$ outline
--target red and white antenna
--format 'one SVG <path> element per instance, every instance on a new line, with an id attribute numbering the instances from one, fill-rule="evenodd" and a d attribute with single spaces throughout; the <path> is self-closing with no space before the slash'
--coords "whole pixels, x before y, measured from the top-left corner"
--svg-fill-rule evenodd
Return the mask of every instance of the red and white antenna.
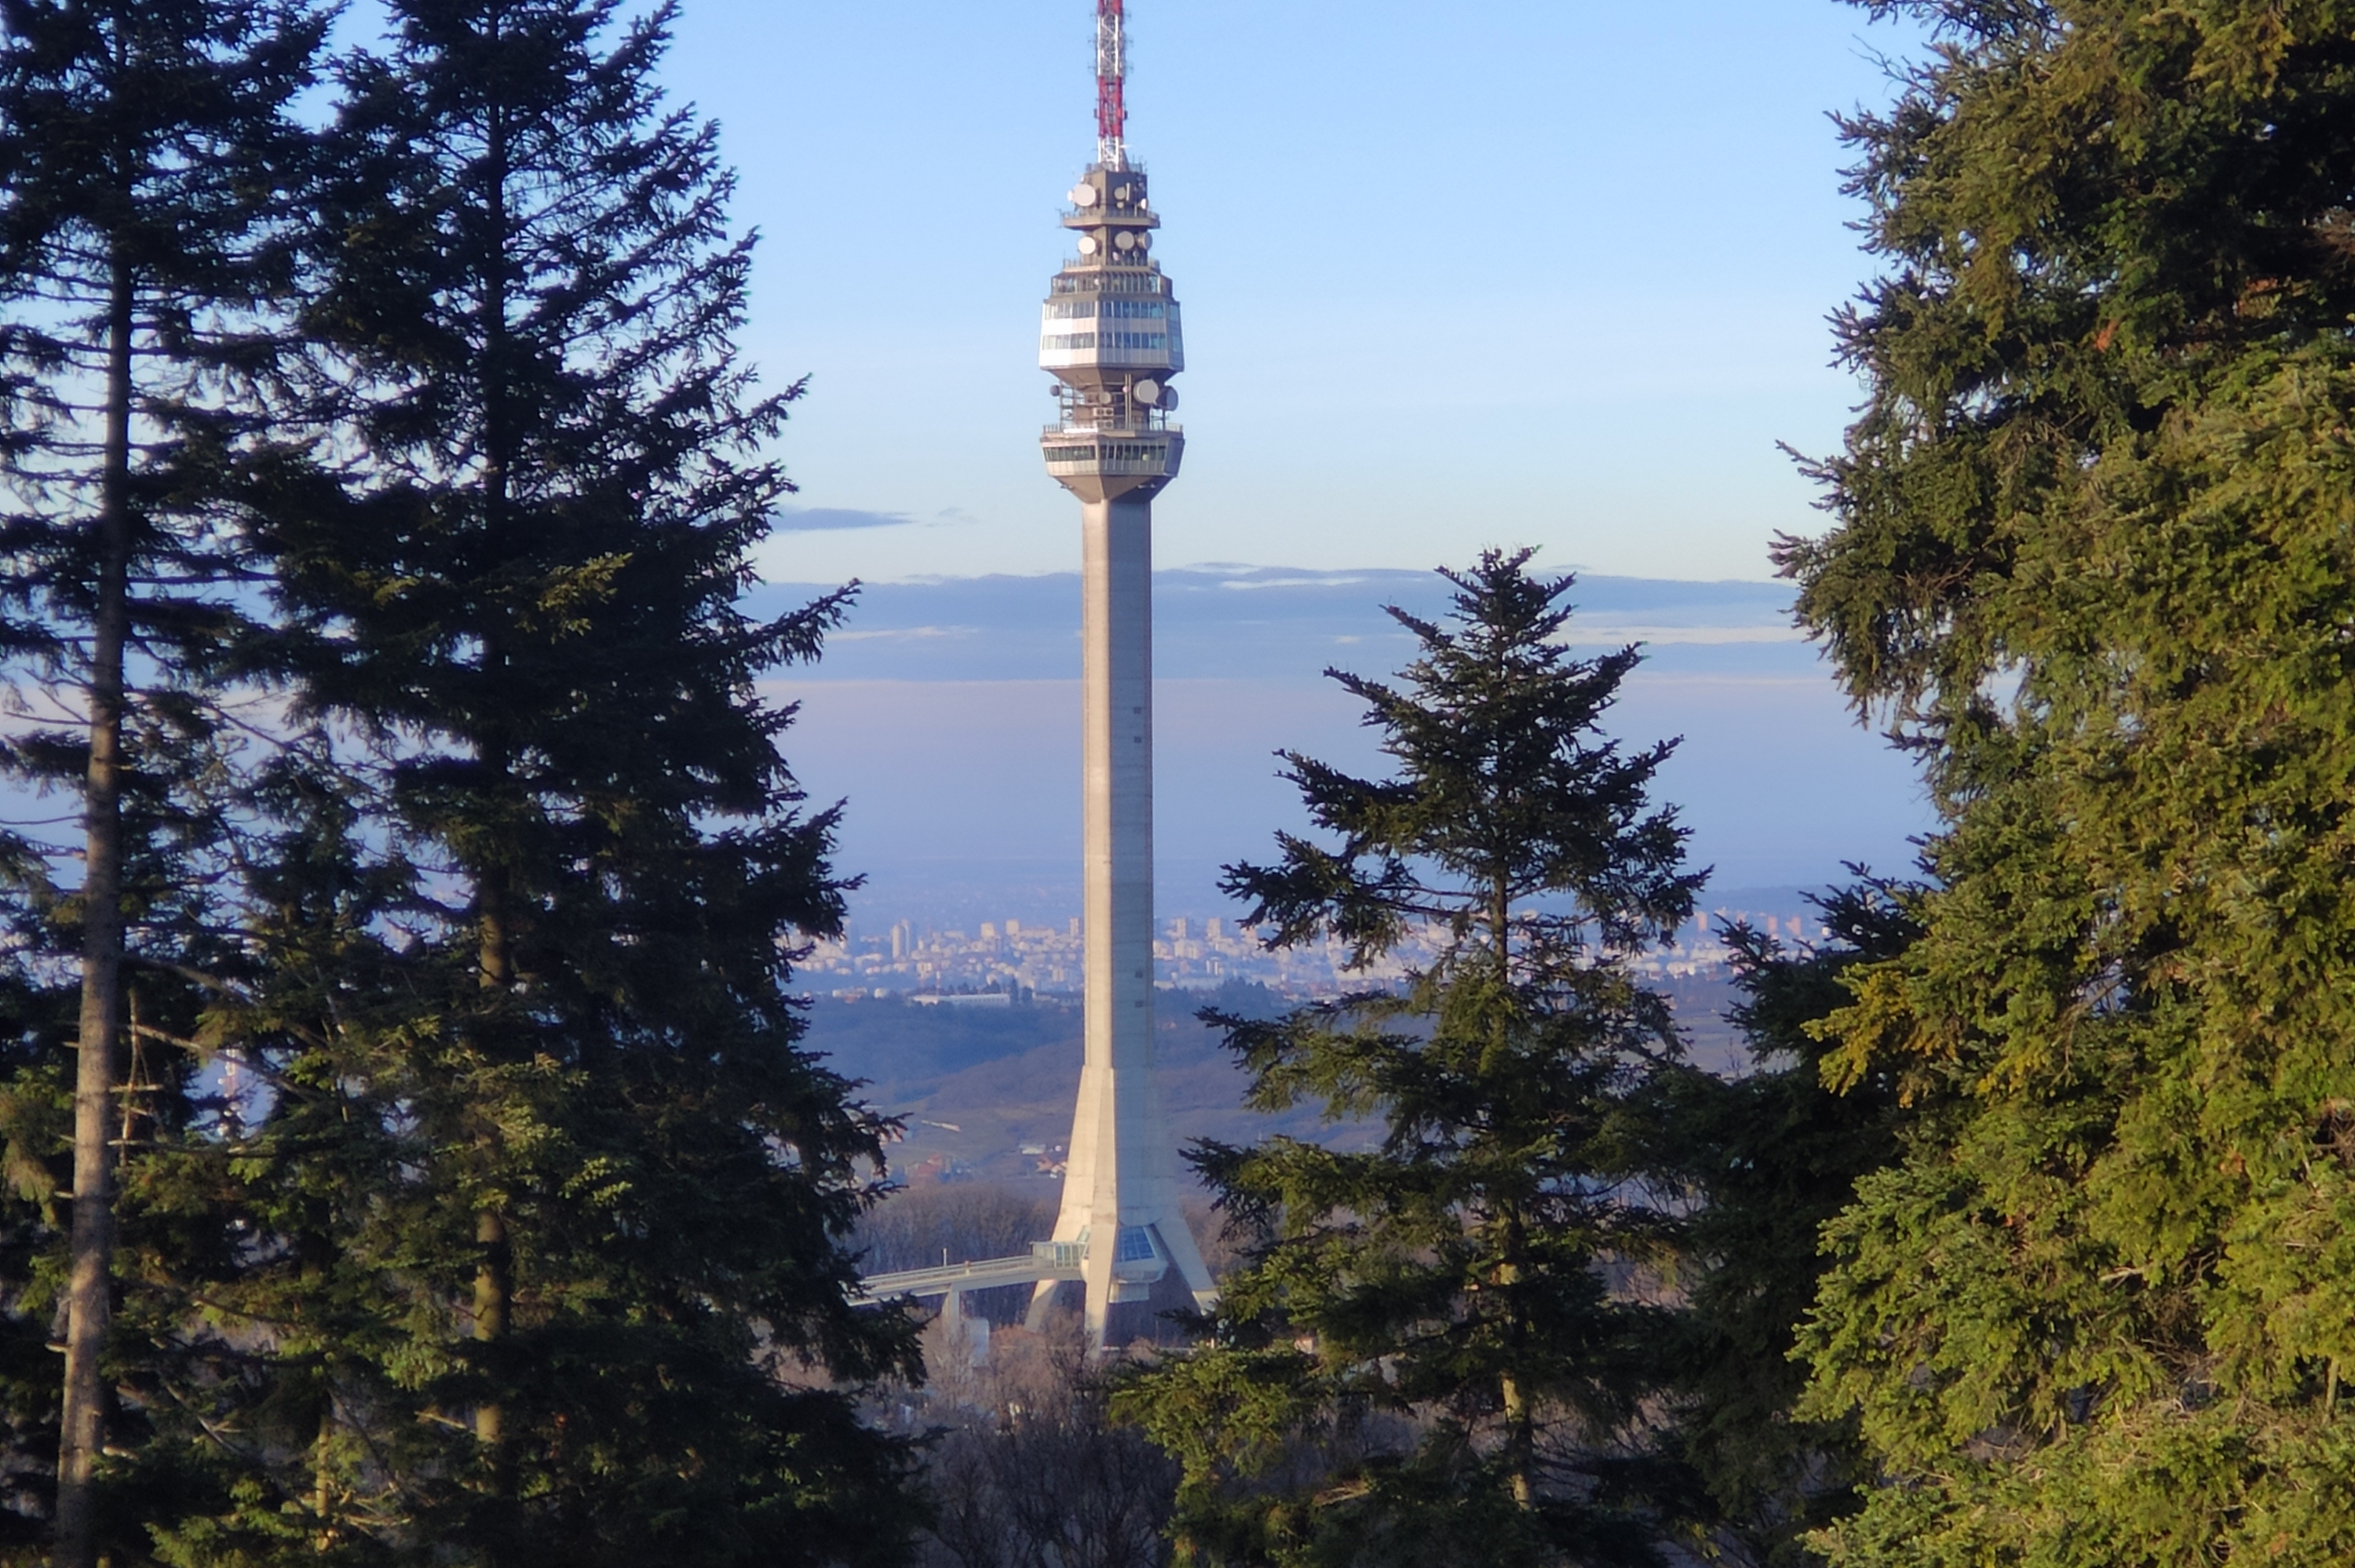
<path id="1" fill-rule="evenodd" d="M 1097 119 L 1100 164 L 1110 171 L 1125 169 L 1124 129 L 1126 113 L 1124 101 L 1125 56 L 1124 0 L 1097 0 Z"/>

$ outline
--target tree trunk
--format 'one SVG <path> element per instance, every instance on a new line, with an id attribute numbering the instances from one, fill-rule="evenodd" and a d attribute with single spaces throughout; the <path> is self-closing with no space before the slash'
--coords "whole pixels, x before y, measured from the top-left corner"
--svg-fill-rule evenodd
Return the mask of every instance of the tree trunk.
<path id="1" fill-rule="evenodd" d="M 484 412 L 485 527 L 495 542 L 506 537 L 511 466 L 506 379 L 507 373 L 507 180 L 510 176 L 506 115 L 495 104 L 488 112 L 485 185 L 494 251 L 485 281 L 483 344 L 477 370 Z M 476 1214 L 476 1237 L 480 1251 L 474 1301 L 474 1336 L 480 1342 L 494 1342 L 506 1333 L 513 1288 L 512 1249 L 503 1212 L 487 1206 Z M 476 867 L 480 927 L 480 982 L 485 989 L 511 990 L 516 983 L 513 918 L 503 866 Z M 492 1399 L 477 1408 L 475 1435 L 487 1460 L 494 1495 L 505 1502 L 513 1497 L 513 1463 L 500 1402 Z M 495 789 L 505 782 L 514 762 L 503 739 L 487 736 L 483 748 L 484 772 Z M 496 667 L 500 658 L 500 638 L 486 630 L 483 657 L 486 667 Z M 499 16 L 495 9 L 488 18 L 489 42 L 497 43 Z"/>
<path id="2" fill-rule="evenodd" d="M 1519 1373 L 1529 1351 L 1530 1336 L 1524 1298 L 1528 1237 L 1524 1216 L 1516 1205 L 1506 1213 L 1504 1265 L 1496 1272 L 1506 1307 L 1507 1361 L 1498 1383 L 1504 1426 L 1504 1448 L 1511 1497 L 1519 1509 L 1529 1510 L 1534 1504 L 1535 1418 L 1531 1399 Z"/>
<path id="3" fill-rule="evenodd" d="M 132 535 L 128 494 L 132 381 L 133 282 L 127 263 L 117 258 L 111 280 L 101 498 L 98 520 L 99 567 L 89 700 L 90 749 L 86 784 L 82 988 L 80 1014 L 67 1333 L 56 1520 L 56 1568 L 96 1568 L 98 1521 L 91 1490 L 94 1467 L 104 1444 L 105 1392 L 101 1365 L 111 1314 L 113 1177 L 111 1148 L 122 1006 L 120 978 L 123 947 L 122 784 L 128 577 Z"/>
<path id="4" fill-rule="evenodd" d="M 335 1518 L 337 1506 L 335 1459 L 336 1427 L 334 1398 L 331 1393 L 323 1394 L 314 1443 L 314 1471 L 311 1506 L 315 1523 L 313 1536 L 314 1551 L 324 1555 L 334 1548 L 338 1534 Z"/>
<path id="5" fill-rule="evenodd" d="M 1499 1381 L 1506 1432 L 1506 1455 L 1510 1493 L 1517 1506 L 1524 1510 L 1533 1509 L 1534 1421 L 1529 1401 L 1518 1378 L 1508 1373 Z"/>
<path id="6" fill-rule="evenodd" d="M 503 1215 L 494 1209 L 484 1209 L 476 1215 L 476 1240 L 481 1250 L 474 1293 L 474 1338 L 486 1344 L 497 1340 L 506 1332 L 512 1289 L 510 1251 Z M 474 1423 L 476 1438 L 489 1456 L 495 1479 L 505 1478 L 504 1407 L 494 1399 L 477 1407 Z"/>
<path id="7" fill-rule="evenodd" d="M 476 1213 L 476 1237 L 479 1252 L 473 1302 L 473 1338 L 485 1345 L 498 1340 L 506 1332 L 512 1295 L 512 1253 L 503 1213 L 486 1206 Z M 486 990 L 507 990 L 515 980 L 509 928 L 494 876 L 485 876 L 480 895 L 480 984 Z M 495 1495 L 504 1499 L 509 1495 L 512 1467 L 505 1427 L 503 1404 L 494 1397 L 477 1406 L 474 1418 L 475 1437 L 486 1458 Z M 496 1134 L 485 1133 L 485 1144 L 495 1141 Z"/>
<path id="8" fill-rule="evenodd" d="M 1528 1336 L 1521 1292 L 1528 1238 L 1522 1215 L 1516 1206 L 1504 1214 L 1504 1257 L 1495 1277 L 1505 1298 L 1508 1368 L 1498 1380 L 1505 1432 L 1505 1451 L 1510 1493 L 1517 1506 L 1525 1510 L 1534 1507 L 1534 1417 L 1529 1395 L 1516 1370 L 1526 1351 Z M 1494 923 L 1498 993 L 1494 1022 L 1495 1044 L 1500 1064 L 1508 1044 L 1511 1022 L 1510 886 L 1502 872 L 1493 875 L 1489 891 L 1490 916 Z"/>

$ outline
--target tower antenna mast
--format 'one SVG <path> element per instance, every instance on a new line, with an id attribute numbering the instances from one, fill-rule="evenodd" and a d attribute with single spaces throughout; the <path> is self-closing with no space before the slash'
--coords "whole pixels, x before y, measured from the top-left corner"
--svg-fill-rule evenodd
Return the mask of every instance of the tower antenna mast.
<path id="1" fill-rule="evenodd" d="M 1124 99 L 1125 55 L 1124 0 L 1098 0 L 1096 23 L 1098 162 L 1105 170 L 1123 171 L 1127 167 L 1124 144 L 1125 107 Z"/>

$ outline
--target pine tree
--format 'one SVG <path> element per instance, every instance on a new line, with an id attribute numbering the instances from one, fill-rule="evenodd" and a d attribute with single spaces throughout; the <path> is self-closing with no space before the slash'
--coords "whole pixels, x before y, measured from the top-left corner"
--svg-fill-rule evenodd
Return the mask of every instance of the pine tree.
<path id="1" fill-rule="evenodd" d="M 318 205 L 320 285 L 306 321 L 323 353 L 314 446 L 254 473 L 283 633 L 272 657 L 328 760 L 287 772 L 264 879 L 280 889 L 271 969 L 213 1021 L 281 1086 L 269 1121 L 249 1132 L 235 1174 L 267 1249 L 248 1249 L 215 1290 L 278 1349 L 272 1377 L 234 1397 L 257 1432 L 236 1504 L 175 1538 L 179 1556 L 412 1552 L 493 1564 L 891 1561 L 912 1528 L 900 1448 L 858 1420 L 858 1386 L 918 1370 L 911 1325 L 854 1306 L 851 1240 L 888 1129 L 805 1051 L 789 969 L 805 939 L 839 928 L 845 886 L 827 863 L 835 811 L 809 811 L 775 745 L 793 715 L 760 696 L 763 671 L 815 653 L 845 596 L 764 623 L 736 609 L 785 478 L 762 452 L 794 394 L 760 397 L 730 340 L 742 320 L 751 241 L 729 236 L 715 132 L 652 85 L 673 10 L 623 21 L 609 0 L 395 0 L 386 47 L 348 58 Z"/>
<path id="2" fill-rule="evenodd" d="M 2355 916 L 2346 869 L 2355 797 L 2355 567 L 2346 545 L 2355 494 L 2347 436 L 2355 405 L 2355 278 L 2346 172 L 2355 143 L 2355 13 L 2346 5 L 1950 3 L 1899 8 L 1945 31 L 1891 111 L 1849 122 L 1883 272 L 1840 328 L 1870 396 L 1840 455 L 1823 465 L 1838 526 L 1785 556 L 1854 694 L 1904 727 L 1943 812 L 1920 940 L 1849 973 L 1832 1070 L 1890 1075 L 1921 1107 L 1898 1166 L 1870 1177 L 1828 1234 L 1833 1265 L 1806 1333 L 1813 1415 L 1858 1421 L 1875 1484 L 1821 1544 L 1838 1564 L 2343 1563 L 2355 1556 L 2355 1420 L 2340 1388 L 2355 1349 Z"/>
<path id="3" fill-rule="evenodd" d="M 0 1478 L 13 1502 L 0 1512 L 0 1552 L 11 1562 L 34 1558 L 48 1544 L 53 1511 L 60 1395 L 57 1357 L 49 1353 L 61 1284 L 66 1192 L 71 1167 L 73 1054 L 70 1047 L 80 991 L 27 957 L 54 955 L 58 943 L 30 944 L 23 937 L 45 924 L 39 906 L 52 901 L 31 891 L 47 884 L 46 867 L 27 857 L 11 865 L 0 917 L 17 943 L 0 976 L 0 1153 L 7 1179 L 0 1190 L 0 1277 L 8 1287 L 0 1313 Z"/>
<path id="4" fill-rule="evenodd" d="M 62 748 L 40 736 L 11 751 L 14 770 L 44 784 L 73 764 L 85 828 L 79 889 L 48 912 L 80 928 L 69 1278 L 63 1283 L 64 1379 L 55 1509 L 57 1563 L 87 1568 L 100 1550 L 95 1477 L 107 1433 L 115 1213 L 113 1141 L 123 1139 L 127 924 L 146 900 L 133 867 L 144 851 L 126 827 L 142 732 L 162 735 L 204 706 L 220 583 L 231 551 L 208 474 L 250 433 L 250 376 L 267 359 L 266 301 L 281 275 L 270 222 L 300 143 L 283 122 L 284 105 L 304 83 L 323 24 L 304 5 L 192 0 L 11 0 L 0 9 L 0 353 L 6 366 L 8 480 L 19 506 L 0 529 L 10 568 L 0 587 L 12 672 L 49 694 L 41 721 L 74 712 L 79 735 Z M 39 892 L 48 861 L 21 839 L 7 856 L 23 891 Z M 35 952 L 50 948 L 37 919 L 16 935 Z"/>
<path id="5" fill-rule="evenodd" d="M 1391 610 L 1423 650 L 1398 687 L 1332 673 L 1361 702 L 1397 774 L 1363 779 L 1295 753 L 1284 756 L 1313 821 L 1338 847 L 1283 834 L 1279 864 L 1231 866 L 1225 883 L 1280 947 L 1335 938 L 1360 968 L 1422 935 L 1439 947 L 1396 991 L 1373 990 L 1263 1022 L 1220 1016 L 1263 1110 L 1318 1100 L 1335 1118 L 1369 1120 L 1381 1138 L 1363 1152 L 1280 1138 L 1246 1149 L 1204 1144 L 1194 1156 L 1227 1213 L 1255 1236 L 1247 1266 L 1224 1282 L 1211 1345 L 1143 1376 L 1122 1406 L 1184 1462 L 1180 1554 L 1196 1563 L 1501 1563 L 1649 1560 L 1648 1526 L 1628 1499 L 1625 1438 L 1645 1381 L 1643 1344 L 1661 1315 L 1629 1287 L 1631 1272 L 1659 1257 L 1667 1225 L 1634 1181 L 1631 1097 L 1678 1048 L 1665 1001 L 1636 984 L 1625 960 L 1686 918 L 1700 876 L 1680 870 L 1685 832 L 1645 798 L 1668 743 L 1627 753 L 1597 728 L 1637 652 L 1574 660 L 1561 642 L 1572 580 L 1529 575 L 1527 554 L 1487 553 L 1455 585 L 1449 625 Z"/>

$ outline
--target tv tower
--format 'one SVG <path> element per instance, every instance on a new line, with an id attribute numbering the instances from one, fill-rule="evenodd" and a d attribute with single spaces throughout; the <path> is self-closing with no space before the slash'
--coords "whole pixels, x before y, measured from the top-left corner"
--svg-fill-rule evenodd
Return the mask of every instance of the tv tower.
<path id="1" fill-rule="evenodd" d="M 1148 202 L 1146 172 L 1130 163 L 1124 143 L 1124 0 L 1097 0 L 1097 158 L 1070 193 L 1063 226 L 1075 233 L 1075 256 L 1054 277 L 1042 313 L 1039 366 L 1055 376 L 1060 418 L 1041 438 L 1047 471 L 1083 503 L 1084 1061 L 1054 1243 L 1080 1248 L 1087 1333 L 1101 1347 L 1110 1305 L 1144 1298 L 1172 1266 L 1205 1308 L 1213 1298 L 1211 1281 L 1180 1210 L 1178 1150 L 1162 1109 L 1154 1066 L 1151 598 L 1151 500 L 1178 472 L 1184 446 L 1169 377 L 1185 368 L 1178 302 L 1149 250 L 1160 219 Z M 1034 1291 L 1034 1320 L 1057 1286 L 1043 1279 Z"/>

